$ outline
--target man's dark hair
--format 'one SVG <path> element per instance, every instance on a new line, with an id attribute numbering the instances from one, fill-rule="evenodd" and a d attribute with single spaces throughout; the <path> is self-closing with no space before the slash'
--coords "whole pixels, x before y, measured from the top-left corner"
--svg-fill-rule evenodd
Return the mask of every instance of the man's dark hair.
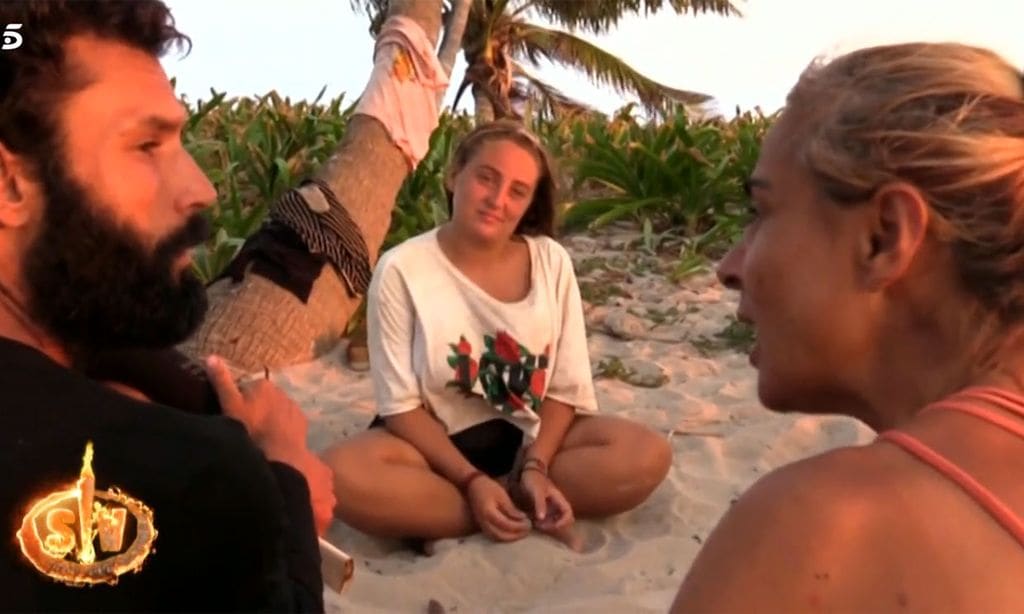
<path id="1" fill-rule="evenodd" d="M 57 112 L 61 103 L 69 96 L 87 85 L 87 75 L 77 74 L 65 54 L 65 45 L 69 38 L 78 35 L 88 35 L 125 44 L 159 58 L 174 45 L 191 47 L 191 40 L 176 29 L 169 9 L 159 0 L 0 0 L 0 28 L 19 23 L 23 42 L 19 48 L 0 51 L 0 140 L 11 152 L 25 157 L 40 172 L 39 164 L 60 147 L 63 140 L 58 132 Z"/>

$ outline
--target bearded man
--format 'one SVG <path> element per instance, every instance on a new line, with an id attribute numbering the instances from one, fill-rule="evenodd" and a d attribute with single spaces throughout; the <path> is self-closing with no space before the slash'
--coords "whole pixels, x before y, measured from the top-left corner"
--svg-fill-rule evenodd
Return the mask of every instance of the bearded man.
<path id="1" fill-rule="evenodd" d="M 32 1 L 0 2 L 0 25 L 15 24 L 20 46 L 0 52 L 0 437 L 0 469 L 5 477 L 0 499 L 5 544 L 0 553 L 0 601 L 5 609 L 24 611 L 75 610 L 222 610 L 321 611 L 323 606 L 317 534 L 329 522 L 333 500 L 329 470 L 306 448 L 306 423 L 302 412 L 267 380 L 240 389 L 222 362 L 211 356 L 206 366 L 211 396 L 188 412 L 172 381 L 148 389 L 101 377 L 110 355 L 137 355 L 139 370 L 159 379 L 159 361 L 177 359 L 169 349 L 192 333 L 206 313 L 205 289 L 191 271 L 191 249 L 208 236 L 203 210 L 216 200 L 213 187 L 184 148 L 180 138 L 187 116 L 158 60 L 172 45 L 188 43 L 161 1 Z M 44 497 L 65 488 L 66 501 Z"/>

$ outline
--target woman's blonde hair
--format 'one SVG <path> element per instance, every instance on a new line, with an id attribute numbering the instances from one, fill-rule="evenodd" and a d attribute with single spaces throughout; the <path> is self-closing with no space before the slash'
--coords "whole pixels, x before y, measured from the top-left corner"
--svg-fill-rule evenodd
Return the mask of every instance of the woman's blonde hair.
<path id="1" fill-rule="evenodd" d="M 905 181 L 919 189 L 933 211 L 932 234 L 950 245 L 963 287 L 1004 325 L 1024 322 L 1024 78 L 1019 70 L 989 50 L 958 44 L 917 43 L 874 47 L 853 52 L 829 62 L 811 64 L 789 94 L 784 115 L 794 115 L 796 155 L 830 199 L 844 205 L 867 201 L 882 184 Z"/>

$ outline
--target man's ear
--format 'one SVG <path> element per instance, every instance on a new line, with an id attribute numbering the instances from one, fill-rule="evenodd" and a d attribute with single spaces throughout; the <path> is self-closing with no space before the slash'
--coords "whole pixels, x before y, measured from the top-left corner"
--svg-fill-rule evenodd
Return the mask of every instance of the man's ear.
<path id="1" fill-rule="evenodd" d="M 923 195 L 915 186 L 902 182 L 887 184 L 880 188 L 866 205 L 865 215 L 867 221 L 859 249 L 859 266 L 864 284 L 871 289 L 880 289 L 900 279 L 910 267 L 918 253 L 927 235 L 931 211 Z"/>
<path id="2" fill-rule="evenodd" d="M 31 182 L 26 172 L 26 166 L 22 160 L 8 149 L 4 143 L 0 142 L 0 227 L 20 227 L 27 223 L 30 217 L 31 208 L 28 196 L 31 191 Z"/>

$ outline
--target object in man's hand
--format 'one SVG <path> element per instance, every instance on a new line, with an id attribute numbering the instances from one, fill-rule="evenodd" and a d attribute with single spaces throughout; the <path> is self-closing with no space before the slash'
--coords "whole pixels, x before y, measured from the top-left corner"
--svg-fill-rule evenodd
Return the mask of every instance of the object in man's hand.
<path id="1" fill-rule="evenodd" d="M 322 538 L 319 538 L 319 546 L 321 557 L 321 571 L 324 584 L 339 594 L 343 592 L 353 578 L 354 572 L 354 564 L 352 558 L 347 554 Z"/>
<path id="2" fill-rule="evenodd" d="M 370 367 L 367 342 L 367 330 L 364 322 L 357 327 L 352 333 L 349 339 L 349 343 L 346 349 L 346 360 L 350 368 L 355 371 L 368 371 Z"/>

